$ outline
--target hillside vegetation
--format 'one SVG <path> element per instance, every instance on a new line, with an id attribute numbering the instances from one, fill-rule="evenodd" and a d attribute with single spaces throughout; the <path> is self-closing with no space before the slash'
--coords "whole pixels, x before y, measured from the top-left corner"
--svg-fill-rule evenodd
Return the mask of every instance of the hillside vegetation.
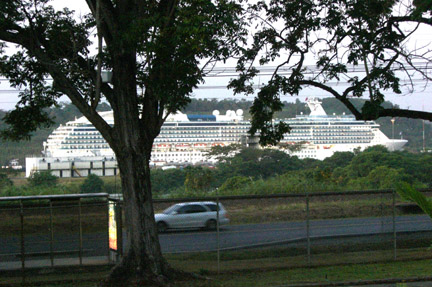
<path id="1" fill-rule="evenodd" d="M 432 187 L 432 179 L 430 175 L 432 171 L 432 153 L 389 152 L 385 147 L 375 146 L 356 154 L 348 152 L 338 152 L 322 161 L 311 159 L 301 160 L 274 149 L 258 149 L 244 148 L 234 156 L 222 158 L 222 162 L 214 168 L 194 167 L 188 167 L 184 169 L 160 170 L 154 170 L 152 183 L 155 194 L 162 197 L 183 196 L 215 195 L 216 191 L 221 195 L 294 193 L 375 189 L 387 189 L 394 188 L 404 181 L 418 188 Z"/>
<path id="2" fill-rule="evenodd" d="M 235 156 L 229 157 L 221 156 L 221 163 L 215 167 L 188 167 L 181 169 L 152 169 L 152 187 L 156 198 L 203 196 L 226 195 L 294 193 L 375 189 L 388 189 L 397 187 L 403 181 L 417 188 L 432 188 L 432 153 L 390 152 L 382 146 L 376 146 L 359 153 L 339 152 L 322 161 L 311 159 L 302 160 L 275 149 L 259 149 L 243 148 Z M 42 185 L 34 184 L 35 180 L 16 180 L 12 183 L 6 178 L 0 176 L 0 196 L 52 194 L 79 193 L 84 191 L 93 190 L 100 192 L 121 193 L 120 177 L 103 177 L 103 187 L 99 180 L 94 178 L 73 178 L 61 179 L 50 185 Z M 94 185 L 98 184 L 97 188 L 92 187 L 84 189 L 86 181 Z"/>

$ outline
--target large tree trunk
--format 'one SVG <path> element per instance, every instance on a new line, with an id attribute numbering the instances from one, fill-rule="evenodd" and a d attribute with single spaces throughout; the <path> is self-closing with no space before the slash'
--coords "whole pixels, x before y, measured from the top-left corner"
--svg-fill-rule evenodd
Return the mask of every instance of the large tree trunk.
<path id="1" fill-rule="evenodd" d="M 113 68 L 114 94 L 116 95 L 111 104 L 114 111 L 115 124 L 112 138 L 114 139 L 110 144 L 116 155 L 119 169 L 121 174 L 124 203 L 124 211 L 127 234 L 126 242 L 128 247 L 121 262 L 113 269 L 104 286 L 167 286 L 171 276 L 177 274 L 169 266 L 162 255 L 155 223 L 153 210 L 149 163 L 153 141 L 158 132 L 150 132 L 159 129 L 150 122 L 143 126 L 140 121 L 139 110 L 139 104 L 137 100 L 135 75 L 136 71 L 136 53 L 132 52 L 116 55 Z"/>
<path id="2" fill-rule="evenodd" d="M 144 154 L 134 154 L 128 153 L 126 158 L 117 158 L 122 178 L 122 184 L 124 200 L 124 211 L 127 230 L 127 249 L 121 263 L 114 268 L 107 282 L 109 286 L 123 286 L 139 284 L 139 286 L 168 286 L 169 276 L 172 271 L 162 255 L 155 224 L 151 190 L 149 162 Z"/>

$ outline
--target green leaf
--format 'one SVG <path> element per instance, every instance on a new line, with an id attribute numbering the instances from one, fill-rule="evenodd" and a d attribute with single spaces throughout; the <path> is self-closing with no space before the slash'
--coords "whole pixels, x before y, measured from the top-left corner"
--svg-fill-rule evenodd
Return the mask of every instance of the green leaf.
<path id="1" fill-rule="evenodd" d="M 396 190 L 399 195 L 404 199 L 415 203 L 431 218 L 432 218 L 432 202 L 423 194 L 407 183 L 403 183 L 398 186 Z"/>

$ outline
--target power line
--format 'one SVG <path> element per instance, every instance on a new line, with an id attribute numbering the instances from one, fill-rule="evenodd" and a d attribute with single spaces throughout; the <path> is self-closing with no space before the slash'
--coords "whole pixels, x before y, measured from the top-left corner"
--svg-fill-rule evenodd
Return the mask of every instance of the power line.
<path id="1" fill-rule="evenodd" d="M 219 67 L 204 69 L 205 78 L 236 77 L 237 77 L 239 73 L 234 65 L 229 67 Z M 395 71 L 399 71 L 408 70 L 406 71 L 420 70 L 427 71 L 432 69 L 430 62 L 416 62 L 411 65 L 405 64 L 393 64 L 391 70 Z M 292 68 L 284 66 L 280 67 L 276 66 L 259 66 L 255 67 L 259 72 L 257 77 L 262 76 L 271 76 L 274 72 L 277 67 L 278 69 L 278 75 L 290 75 L 292 71 L 291 70 Z M 305 70 L 303 73 L 308 75 L 313 74 L 317 74 L 323 70 L 316 65 L 304 65 Z M 364 66 L 347 65 L 347 74 L 354 73 L 365 73 L 366 71 Z M 0 76 L 0 82 L 4 81 L 8 81 L 8 79 Z M 52 81 L 52 78 L 49 77 L 44 80 L 48 81 Z"/>
<path id="2" fill-rule="evenodd" d="M 222 84 L 220 85 L 200 85 L 195 89 L 202 90 L 206 90 L 223 89 L 227 89 L 227 84 L 223 85 Z M 427 83 L 427 80 L 421 79 L 406 79 L 399 82 L 402 84 L 408 84 L 412 83 L 415 85 L 423 84 Z M 350 86 L 349 82 L 344 81 L 340 81 L 338 82 L 327 82 L 326 85 L 329 86 L 333 87 L 340 86 L 340 87 L 345 86 Z M 13 94 L 17 94 L 24 91 L 25 90 L 1 90 L 0 88 L 0 96 L 4 95 Z M 265 84 L 256 84 L 252 87 L 256 89 L 261 87 Z"/>

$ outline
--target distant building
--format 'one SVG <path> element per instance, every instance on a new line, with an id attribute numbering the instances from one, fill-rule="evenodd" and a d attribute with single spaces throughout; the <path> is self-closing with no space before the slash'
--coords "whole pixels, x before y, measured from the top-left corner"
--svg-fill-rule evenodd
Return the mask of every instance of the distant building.
<path id="1" fill-rule="evenodd" d="M 53 157 L 43 158 L 26 158 L 26 177 L 30 177 L 33 172 L 44 171 L 51 171 L 52 174 L 58 177 L 85 177 L 90 174 L 95 174 L 99 176 L 113 176 L 119 174 L 117 163 L 115 158 L 95 157 L 79 157 L 77 158 L 71 157 L 51 158 Z"/>
<path id="2" fill-rule="evenodd" d="M 2 169 L 6 169 L 10 168 L 16 170 L 22 170 L 23 168 L 22 164 L 21 166 L 18 159 L 12 159 L 11 161 L 10 159 L 9 165 L 5 166 L 2 166 Z"/>

